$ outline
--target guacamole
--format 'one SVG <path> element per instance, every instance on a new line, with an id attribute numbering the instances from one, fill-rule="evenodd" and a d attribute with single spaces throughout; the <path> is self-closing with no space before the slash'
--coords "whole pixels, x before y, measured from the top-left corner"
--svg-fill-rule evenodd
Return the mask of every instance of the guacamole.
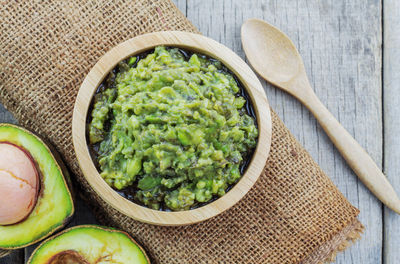
<path id="1" fill-rule="evenodd" d="M 95 158 L 100 174 L 106 182 L 116 190 L 134 190 L 131 199 L 154 210 L 165 209 L 177 211 L 190 209 L 224 195 L 229 187 L 237 182 L 241 176 L 240 168 L 255 148 L 258 132 L 254 118 L 250 116 L 245 106 L 248 103 L 233 75 L 218 61 L 200 54 L 192 54 L 179 49 L 160 46 L 145 54 L 129 58 L 118 65 L 99 89 L 94 99 L 88 125 L 88 140 L 95 153 Z"/>

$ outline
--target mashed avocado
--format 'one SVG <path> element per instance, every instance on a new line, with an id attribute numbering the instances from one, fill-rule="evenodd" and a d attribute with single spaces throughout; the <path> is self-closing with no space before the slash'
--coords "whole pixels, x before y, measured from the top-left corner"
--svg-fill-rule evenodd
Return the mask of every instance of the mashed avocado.
<path id="1" fill-rule="evenodd" d="M 241 177 L 240 166 L 243 161 L 254 149 L 258 135 L 254 119 L 248 115 L 244 106 L 247 101 L 239 94 L 240 90 L 234 77 L 217 61 L 203 55 L 193 54 L 189 57 L 183 51 L 173 48 L 160 47 L 155 48 L 154 52 L 141 57 L 131 57 L 119 65 L 119 70 L 111 74 L 106 84 L 95 97 L 89 125 L 89 143 L 96 146 L 96 157 L 101 175 L 108 184 L 118 190 L 134 187 L 135 191 L 133 199 L 146 206 L 155 209 L 166 208 L 176 211 L 189 209 L 223 195 L 229 186 L 237 182 Z"/>

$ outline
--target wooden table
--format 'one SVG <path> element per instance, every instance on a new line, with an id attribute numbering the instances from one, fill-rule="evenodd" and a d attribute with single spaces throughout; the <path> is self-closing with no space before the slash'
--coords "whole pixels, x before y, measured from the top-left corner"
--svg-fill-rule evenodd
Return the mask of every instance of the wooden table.
<path id="1" fill-rule="evenodd" d="M 298 48 L 303 57 L 306 69 L 317 94 L 327 107 L 369 153 L 390 179 L 398 193 L 400 193 L 400 141 L 398 137 L 400 128 L 400 0 L 340 0 L 291 0 L 287 1 L 271 0 L 174 0 L 180 9 L 199 29 L 202 33 L 228 46 L 244 58 L 240 37 L 240 27 L 244 20 L 253 17 L 261 18 L 275 25 L 288 34 Z M 338 254 L 336 263 L 349 264 L 376 264 L 380 263 L 393 264 L 400 262 L 400 217 L 384 207 L 364 186 L 346 164 L 308 110 L 290 96 L 263 82 L 271 105 L 296 137 L 301 142 L 349 200 L 354 205 L 361 210 L 360 219 L 366 228 L 362 239 L 343 253 Z M 96 222 L 83 202 L 78 200 L 75 218 L 71 225 Z M 15 252 L 10 256 L 0 260 L 0 264 L 7 263 L 13 264 L 23 263 L 32 250 L 31 246 L 28 250 Z M 13 122 L 12 116 L 0 107 L 0 122 Z"/>

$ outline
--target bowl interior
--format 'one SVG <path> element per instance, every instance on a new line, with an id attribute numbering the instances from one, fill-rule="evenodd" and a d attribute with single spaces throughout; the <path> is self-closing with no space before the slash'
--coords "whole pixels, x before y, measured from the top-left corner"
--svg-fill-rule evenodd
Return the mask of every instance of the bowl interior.
<path id="1" fill-rule="evenodd" d="M 196 34 L 181 32 L 168 31 L 147 34 L 139 36 L 119 44 L 104 55 L 91 70 L 82 84 L 76 100 L 73 117 L 73 140 L 76 153 L 80 166 L 87 180 L 102 199 L 119 211 L 130 217 L 143 222 L 161 225 L 184 225 L 199 222 L 214 216 L 224 211 L 236 203 L 246 194 L 256 181 L 263 169 L 268 155 L 271 141 L 271 121 L 268 102 L 263 89 L 258 79 L 244 61 L 228 48 L 211 39 Z M 237 77 L 249 96 L 255 112 L 259 133 L 257 145 L 249 165 L 239 181 L 225 195 L 210 203 L 192 210 L 175 212 L 158 211 L 141 206 L 124 198 L 111 188 L 100 176 L 89 153 L 86 138 L 86 119 L 92 98 L 98 87 L 111 70 L 121 61 L 131 56 L 139 54 L 154 48 L 160 45 L 176 47 L 203 54 L 220 61 Z"/>

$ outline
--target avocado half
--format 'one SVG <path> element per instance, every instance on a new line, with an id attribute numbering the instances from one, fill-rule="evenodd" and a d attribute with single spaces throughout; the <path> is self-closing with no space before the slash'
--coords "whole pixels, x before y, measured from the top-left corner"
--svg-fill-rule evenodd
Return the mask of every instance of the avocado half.
<path id="1" fill-rule="evenodd" d="M 0 143 L 8 143 L 17 146 L 27 153 L 32 158 L 38 172 L 40 185 L 36 200 L 36 203 L 29 215 L 18 223 L 0 226 L 0 249 L 7 250 L 21 248 L 35 243 L 45 238 L 64 226 L 72 216 L 74 212 L 74 206 L 72 196 L 68 188 L 66 180 L 69 176 L 63 164 L 59 163 L 48 147 L 43 141 L 29 131 L 14 125 L 8 124 L 0 124 Z"/>
<path id="2" fill-rule="evenodd" d="M 63 264 L 67 263 L 82 264 L 107 263 L 151 264 L 144 250 L 125 232 L 109 228 L 93 225 L 84 225 L 70 228 L 44 241 L 32 254 L 27 264 Z"/>

